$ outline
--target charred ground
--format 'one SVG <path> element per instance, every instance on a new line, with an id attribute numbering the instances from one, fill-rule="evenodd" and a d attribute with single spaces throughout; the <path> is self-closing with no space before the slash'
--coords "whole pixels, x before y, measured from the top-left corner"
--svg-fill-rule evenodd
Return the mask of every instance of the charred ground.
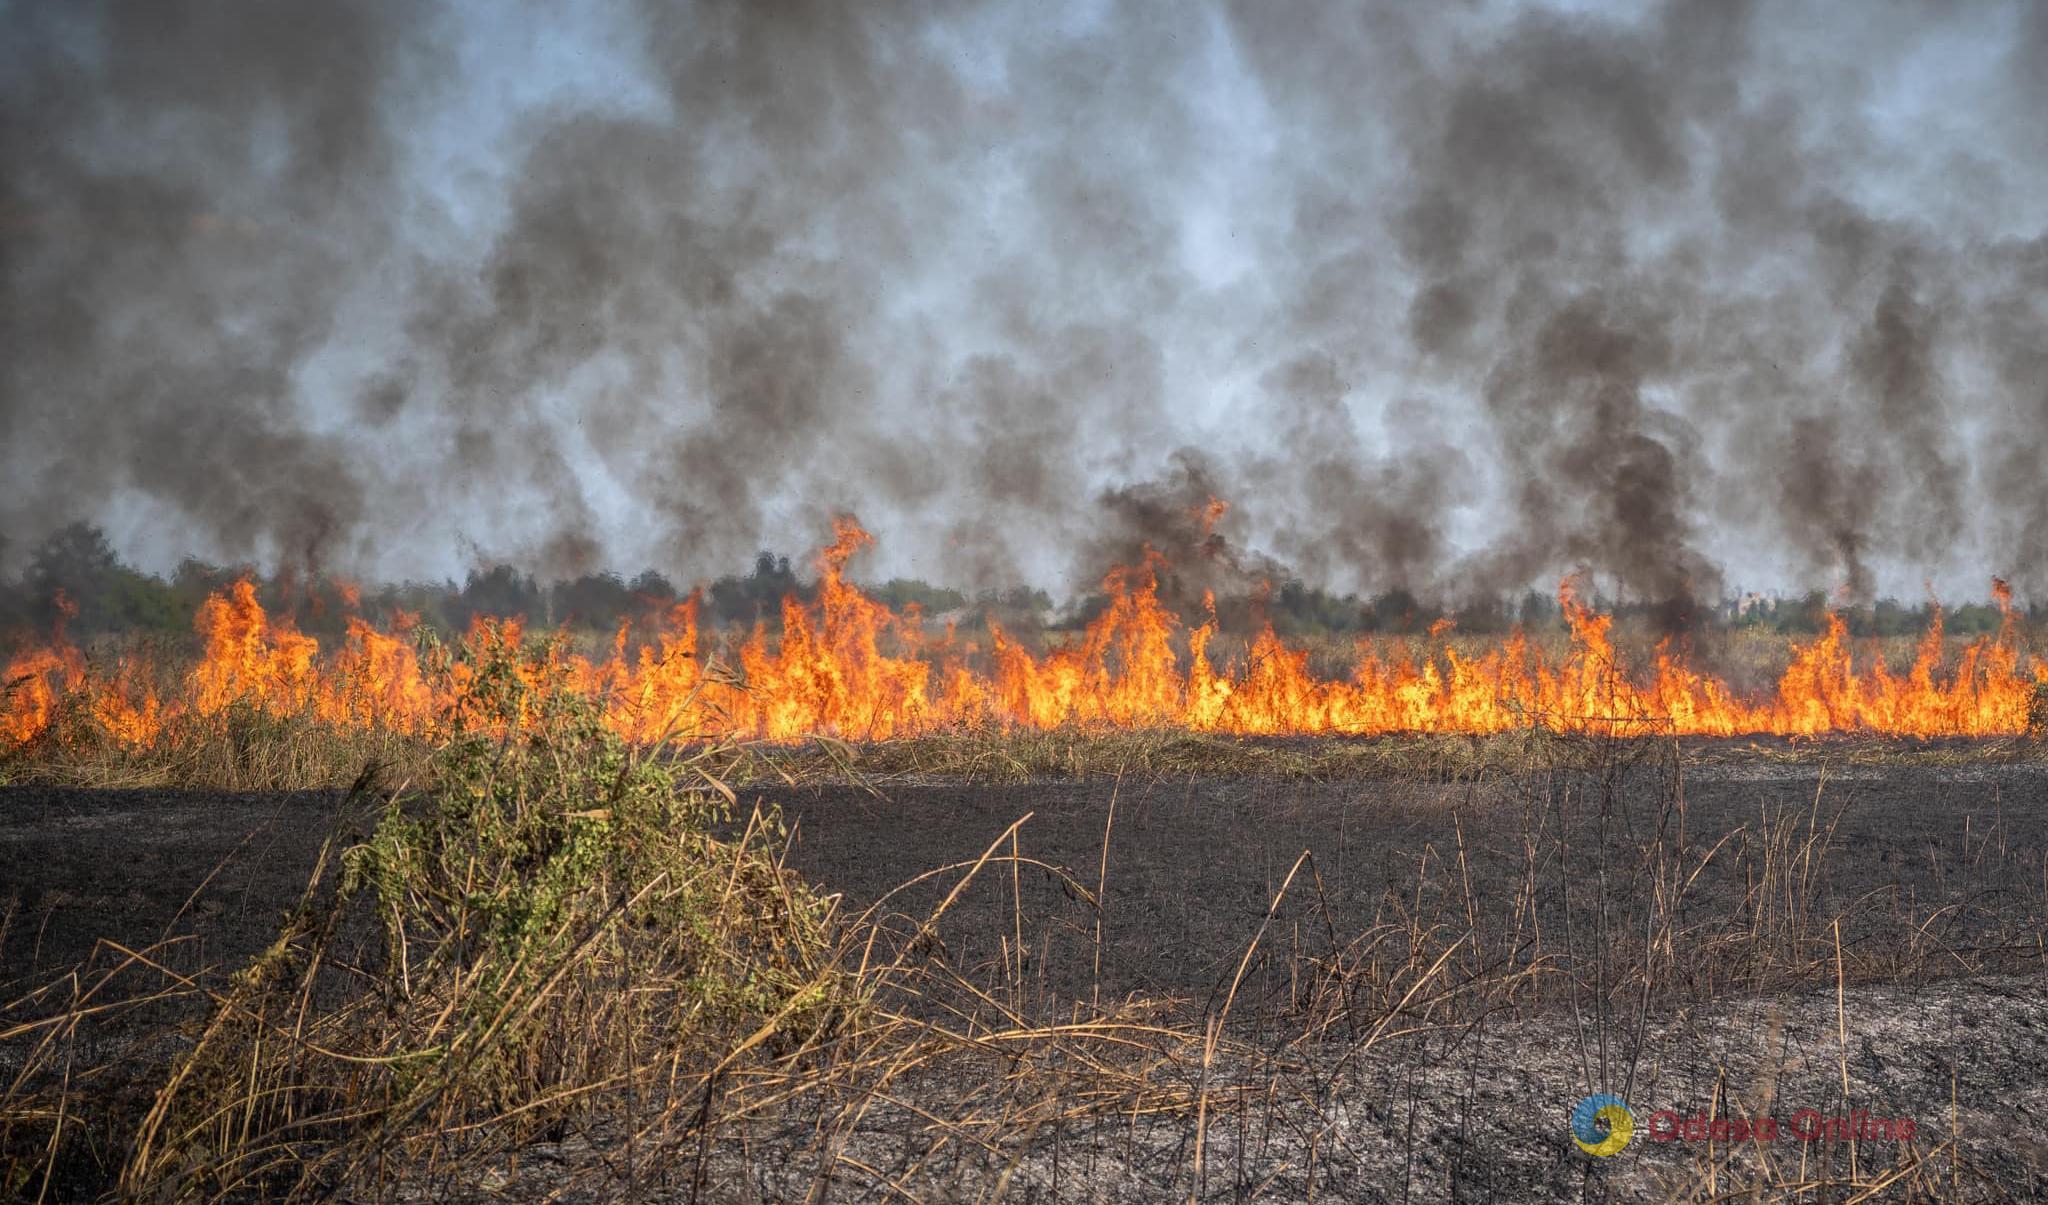
<path id="1" fill-rule="evenodd" d="M 903 1078 L 850 1122 L 823 1095 L 735 1123 L 697 1151 L 696 1169 L 668 1190 L 720 1199 L 783 1199 L 835 1178 L 860 1197 L 915 1184 L 917 1194 L 987 1196 L 1004 1183 L 1030 1197 L 1291 1197 L 1317 1192 L 1480 1199 L 1645 1199 L 1751 1182 L 1785 1186 L 1850 1173 L 1846 1144 L 1784 1145 L 1767 1177 L 1752 1152 L 1640 1141 L 1624 1158 L 1595 1164 L 1571 1150 L 1562 1121 L 1572 1099 L 1626 1082 L 1639 1109 L 1745 1115 L 1810 1106 L 1918 1118 L 1929 1163 L 1893 1144 L 1864 1145 L 1855 1183 L 1897 1166 L 1897 1187 L 1984 1200 L 2048 1193 L 2048 1161 L 2029 1135 L 2048 1122 L 2048 1004 L 2040 946 L 2048 911 L 2048 765 L 1923 748 L 1920 762 L 1873 763 L 1855 751 L 1641 743 L 1585 748 L 1558 770 L 1308 779 L 1152 773 L 994 782 L 911 776 L 765 785 L 747 790 L 789 825 L 788 865 L 991 1001 L 1020 1023 L 1072 1022 L 1110 1005 L 1196 1032 L 1218 1018 L 1221 1044 L 1200 1073 L 1160 1064 L 1233 1102 L 1198 1122 L 1209 1152 L 1193 1156 L 1194 1116 L 1104 1117 L 1062 1112 L 967 1145 L 932 1141 L 954 1109 L 983 1109 L 1002 1083 L 938 1065 Z M 330 833 L 347 842 L 370 818 L 341 792 L 84 791 L 17 785 L 0 795 L 0 874 L 10 905 L 0 952 L 16 991 L 87 957 L 102 937 L 136 949 L 177 932 L 181 967 L 234 967 L 270 942 Z M 607 1160 L 603 1136 L 584 1134 L 489 1179 L 514 1195 L 572 1188 Z M 944 1024 L 960 1004 L 936 993 L 904 1005 Z M 1360 1032 L 1398 1017 L 1359 1057 Z M 1423 989 L 1388 1013 L 1385 991 Z M 1432 979 L 1412 965 L 1442 957 Z"/>

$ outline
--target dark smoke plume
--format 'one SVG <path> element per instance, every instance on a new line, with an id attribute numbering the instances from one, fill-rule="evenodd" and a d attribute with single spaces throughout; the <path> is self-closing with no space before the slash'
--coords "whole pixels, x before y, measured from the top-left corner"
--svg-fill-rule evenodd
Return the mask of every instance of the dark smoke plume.
<path id="1" fill-rule="evenodd" d="M 1764 579 L 1870 595 L 1900 575 L 2004 572 L 2035 598 L 2048 588 L 2048 165 L 2048 20 L 2039 4 L 1662 3 L 1646 11 L 1510 6 L 1184 4 L 622 3 L 585 8 L 29 0 L 1 6 L 0 83 L 0 521 L 14 555 L 76 517 L 97 519 L 158 568 L 189 552 L 313 570 L 455 572 L 462 556 L 516 560 L 547 576 L 651 562 L 687 578 L 818 537 L 835 511 L 859 512 L 894 566 L 976 588 L 1066 571 L 1078 587 L 1148 544 L 1175 561 L 1174 590 L 1247 589 L 1294 574 L 1341 589 L 1479 599 L 1586 570 L 1682 629 L 1725 588 Z M 503 63 L 520 23 L 558 22 L 574 54 Z M 596 83 L 563 65 L 578 54 L 604 64 Z"/>
<path id="2" fill-rule="evenodd" d="M 391 242 L 388 208 L 398 169 L 390 111 L 407 41 L 424 37 L 404 5 L 345 3 L 299 6 L 134 3 L 9 5 L 0 97 L 0 207 L 7 245 L 0 282 L 0 432 L 9 479 L 0 514 L 11 530 L 39 533 L 70 517 L 107 511 L 124 499 L 149 509 L 166 539 L 184 531 L 229 550 L 303 565 L 359 549 L 380 534 L 365 527 L 368 472 L 347 441 L 303 411 L 296 377 L 329 340 L 347 282 L 361 256 Z"/>

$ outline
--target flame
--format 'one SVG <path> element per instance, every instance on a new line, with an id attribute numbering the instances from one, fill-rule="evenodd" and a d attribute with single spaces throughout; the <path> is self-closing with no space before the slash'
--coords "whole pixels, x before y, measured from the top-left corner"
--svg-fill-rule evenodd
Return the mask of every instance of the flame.
<path id="1" fill-rule="evenodd" d="M 52 722 L 60 698 L 65 691 L 76 689 L 85 677 L 83 661 L 67 643 L 24 650 L 10 660 L 0 680 L 4 709 L 0 709 L 0 739 L 11 745 L 26 743 L 42 733 Z"/>
<path id="2" fill-rule="evenodd" d="M 249 703 L 284 714 L 300 710 L 313 700 L 318 641 L 297 632 L 289 622 L 272 623 L 261 606 L 252 583 L 244 579 L 204 601 L 196 623 L 204 639 L 204 654 L 190 681 L 191 701 L 198 714 L 211 715 L 238 703 Z"/>
<path id="3" fill-rule="evenodd" d="M 59 617 L 49 644 L 20 650 L 0 673 L 0 748 L 27 744 L 53 725 L 60 705 L 69 697 L 79 700 L 103 730 L 124 744 L 147 745 L 161 733 L 164 712 L 153 687 L 147 680 L 146 665 L 127 656 L 116 661 L 111 673 L 103 677 L 90 673 L 83 653 L 66 638 L 65 621 L 76 614 L 76 606 L 60 591 L 53 601 Z"/>
<path id="4" fill-rule="evenodd" d="M 816 600 L 784 599 L 778 635 L 758 624 L 737 649 L 737 673 L 719 669 L 699 631 L 700 596 L 694 594 L 651 622 L 622 625 L 604 649 L 587 656 L 554 641 L 532 675 L 555 674 L 602 702 L 607 723 L 635 743 L 725 735 L 785 742 L 820 734 L 885 740 L 952 727 L 1170 727 L 1238 734 L 1496 732 L 1538 724 L 1576 732 L 1817 735 L 1857 731 L 1922 737 L 2022 732 L 2048 666 L 2022 654 L 2009 587 L 1993 582 L 2003 625 L 1950 656 L 1939 613 L 1902 674 L 1875 657 L 1860 665 L 1839 614 L 1818 638 L 1795 647 L 1773 693 L 1744 700 L 1667 642 L 1653 650 L 1647 673 L 1631 676 L 1613 646 L 1613 618 L 1583 605 L 1569 580 L 1559 590 L 1570 643 L 1554 660 L 1519 631 L 1474 654 L 1450 645 L 1451 622 L 1434 624 L 1421 651 L 1357 644 L 1348 676 L 1333 679 L 1311 671 L 1309 650 L 1291 647 L 1267 624 L 1243 644 L 1241 656 L 1221 661 L 1214 598 L 1190 628 L 1159 599 L 1165 559 L 1153 549 L 1102 579 L 1106 606 L 1077 639 L 1036 653 L 992 621 L 984 645 L 951 629 L 933 638 L 915 609 L 893 612 L 847 580 L 847 563 L 873 539 L 851 519 L 840 519 L 819 558 Z M 148 747 L 174 722 L 242 707 L 352 727 L 424 733 L 449 716 L 467 683 L 462 663 L 439 677 L 424 669 L 415 642 L 416 617 L 401 614 L 382 626 L 352 615 L 340 645 L 324 655 L 317 640 L 267 612 L 246 579 L 207 599 L 195 620 L 203 651 L 191 670 L 172 680 L 133 656 L 98 670 L 63 635 L 14 655 L 1 679 L 0 746 L 21 746 L 49 729 L 68 698 L 78 698 L 103 731 L 129 746 Z M 468 637 L 479 645 L 515 649 L 528 637 L 519 621 L 478 619 Z M 1213 502 L 1202 517 L 1211 525 L 1224 511 Z"/>

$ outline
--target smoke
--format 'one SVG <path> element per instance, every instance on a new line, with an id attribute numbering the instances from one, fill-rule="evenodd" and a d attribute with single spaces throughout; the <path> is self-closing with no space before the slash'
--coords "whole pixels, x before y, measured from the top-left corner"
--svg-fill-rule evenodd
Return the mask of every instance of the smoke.
<path id="1" fill-rule="evenodd" d="M 1460 483 L 1471 480 L 1474 470 L 1468 459 L 1434 433 L 1415 438 L 1398 458 L 1373 454 L 1345 402 L 1351 390 L 1335 357 L 1319 346 L 1270 369 L 1262 382 L 1260 405 L 1276 417 L 1275 429 L 1285 453 L 1248 459 L 1235 486 L 1210 485 L 1225 496 L 1246 499 L 1253 508 L 1273 507 L 1294 520 L 1269 537 L 1275 555 L 1308 581 L 1320 583 L 1347 581 L 1379 592 L 1429 585 L 1449 554 L 1441 517 L 1462 498 Z M 1415 432 L 1428 427 L 1426 410 L 1397 406 L 1396 424 Z M 1275 584 L 1287 574 L 1269 564 L 1258 571 Z M 1439 594 L 1465 589 L 1467 584 L 1438 582 Z"/>
<path id="2" fill-rule="evenodd" d="M 296 376 L 327 340 L 357 255 L 391 239 L 385 208 L 398 163 L 388 106 L 406 40 L 425 36 L 400 4 L 340 3 L 305 9 L 197 4 L 9 5 L 10 45 L 0 79 L 0 205 L 8 248 L 0 278 L 0 434 L 9 485 L 0 497 L 0 516 L 11 530 L 39 534 L 66 518 L 106 511 L 125 491 L 205 541 L 291 563 L 315 563 L 375 534 L 363 529 L 370 478 L 344 437 L 319 429 L 302 407 Z"/>
<path id="3" fill-rule="evenodd" d="M 1456 580 L 1502 587 L 1575 564 L 1610 577 L 1625 594 L 1663 603 L 1674 624 L 1747 564 L 1724 565 L 1712 551 L 1783 551 L 1797 575 L 1871 595 L 1879 559 L 1929 573 L 1955 572 L 1957 550 L 2016 557 L 2022 579 L 2040 582 L 2036 558 L 1994 514 L 2040 495 L 2006 452 L 2000 488 L 1981 496 L 1973 483 L 1971 431 L 2039 449 L 2039 411 L 2022 405 L 2042 315 L 2023 306 L 2009 229 L 2040 231 L 2042 211 L 2013 201 L 2032 185 L 2015 121 L 2040 79 L 2039 13 L 2032 6 L 1975 6 L 1942 14 L 1910 6 L 1757 6 L 1674 1 L 1640 19 L 1531 9 L 1497 24 L 1452 14 L 1428 29 L 1385 14 L 1277 24 L 1256 5 L 1236 13 L 1236 29 L 1289 120 L 1318 132 L 1319 170 L 1385 178 L 1385 204 L 1356 213 L 1359 246 L 1383 230 L 1403 270 L 1381 272 L 1380 298 L 1403 297 L 1414 379 L 1480 397 L 1482 421 L 1464 451 L 1483 450 L 1494 473 L 1500 530 L 1450 571 Z M 1305 297 L 1356 251 L 1344 240 L 1315 237 L 1291 279 Z M 1935 174 L 1964 170 L 1983 186 L 1984 207 L 1956 207 Z M 1960 378 L 1989 346 L 2002 375 L 1998 388 L 1972 396 Z M 2037 36 L 1996 64 L 2006 27 L 2017 22 Z M 1964 134 L 1947 147 L 1912 142 L 1929 122 Z M 1357 112 L 1390 114 L 1390 131 L 1350 124 Z M 1956 115 L 1986 101 L 1984 128 L 1967 131 Z M 1936 34 L 1952 41 L 1927 54 L 1912 49 Z M 1816 30 L 1842 41 L 1838 60 Z"/>
<path id="4" fill-rule="evenodd" d="M 1156 479 L 1104 490 L 1096 500 L 1101 516 L 1090 542 L 1081 550 L 1084 565 L 1138 566 L 1157 553 L 1155 581 L 1161 600 L 1180 616 L 1200 616 L 1213 596 L 1260 596 L 1286 579 L 1291 571 L 1275 559 L 1245 547 L 1220 488 L 1219 469 L 1197 448 L 1180 448 L 1173 454 L 1169 470 Z"/>
<path id="5" fill-rule="evenodd" d="M 340 0 L 305 10 L 192 1 L 62 3 L 14 2 L 0 59 L 0 467 L 0 517 L 14 553 L 77 516 L 109 523 L 127 551 L 161 567 L 188 553 L 363 573 L 448 573 L 464 555 L 517 560 L 547 575 L 648 563 L 690 577 L 818 537 L 834 512 L 859 512 L 891 567 L 978 588 L 1058 575 L 1081 586 L 1149 544 L 1177 566 L 1169 591 L 1240 590 L 1293 575 L 1338 588 L 1470 599 L 1589 570 L 1679 628 L 1733 584 L 1831 585 L 1863 598 L 1902 581 L 2004 572 L 2035 597 L 2048 587 L 2048 248 L 2042 211 L 2048 23 L 2039 6 L 1666 3 L 1649 8 L 1104 4 L 598 3 L 558 27 L 559 54 L 507 34 L 552 10 Z"/>

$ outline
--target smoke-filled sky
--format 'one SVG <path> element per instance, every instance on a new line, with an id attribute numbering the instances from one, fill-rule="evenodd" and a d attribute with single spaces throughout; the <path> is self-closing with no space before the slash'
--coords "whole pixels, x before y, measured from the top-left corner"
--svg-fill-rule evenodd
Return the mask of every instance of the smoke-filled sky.
<path id="1" fill-rule="evenodd" d="M 867 569 L 968 585 L 1080 585 L 1144 541 L 1251 577 L 1286 571 L 1337 589 L 1458 597 L 1544 584 L 1577 569 L 1634 599 L 1711 598 L 1736 587 L 1979 597 L 1994 572 L 2048 602 L 2048 3 L 2010 2 L 1557 4 L 993 3 L 502 3 L 0 0 L 0 516 L 10 556 L 78 517 L 103 523 L 125 556 L 160 570 L 189 555 L 393 579 L 509 560 L 550 576 L 651 565 L 682 579 L 742 568 L 762 545 L 793 551 L 824 539 L 832 512 L 854 511 L 882 540 Z M 1200 513 L 1210 495 L 1233 504 L 1204 555 Z"/>

